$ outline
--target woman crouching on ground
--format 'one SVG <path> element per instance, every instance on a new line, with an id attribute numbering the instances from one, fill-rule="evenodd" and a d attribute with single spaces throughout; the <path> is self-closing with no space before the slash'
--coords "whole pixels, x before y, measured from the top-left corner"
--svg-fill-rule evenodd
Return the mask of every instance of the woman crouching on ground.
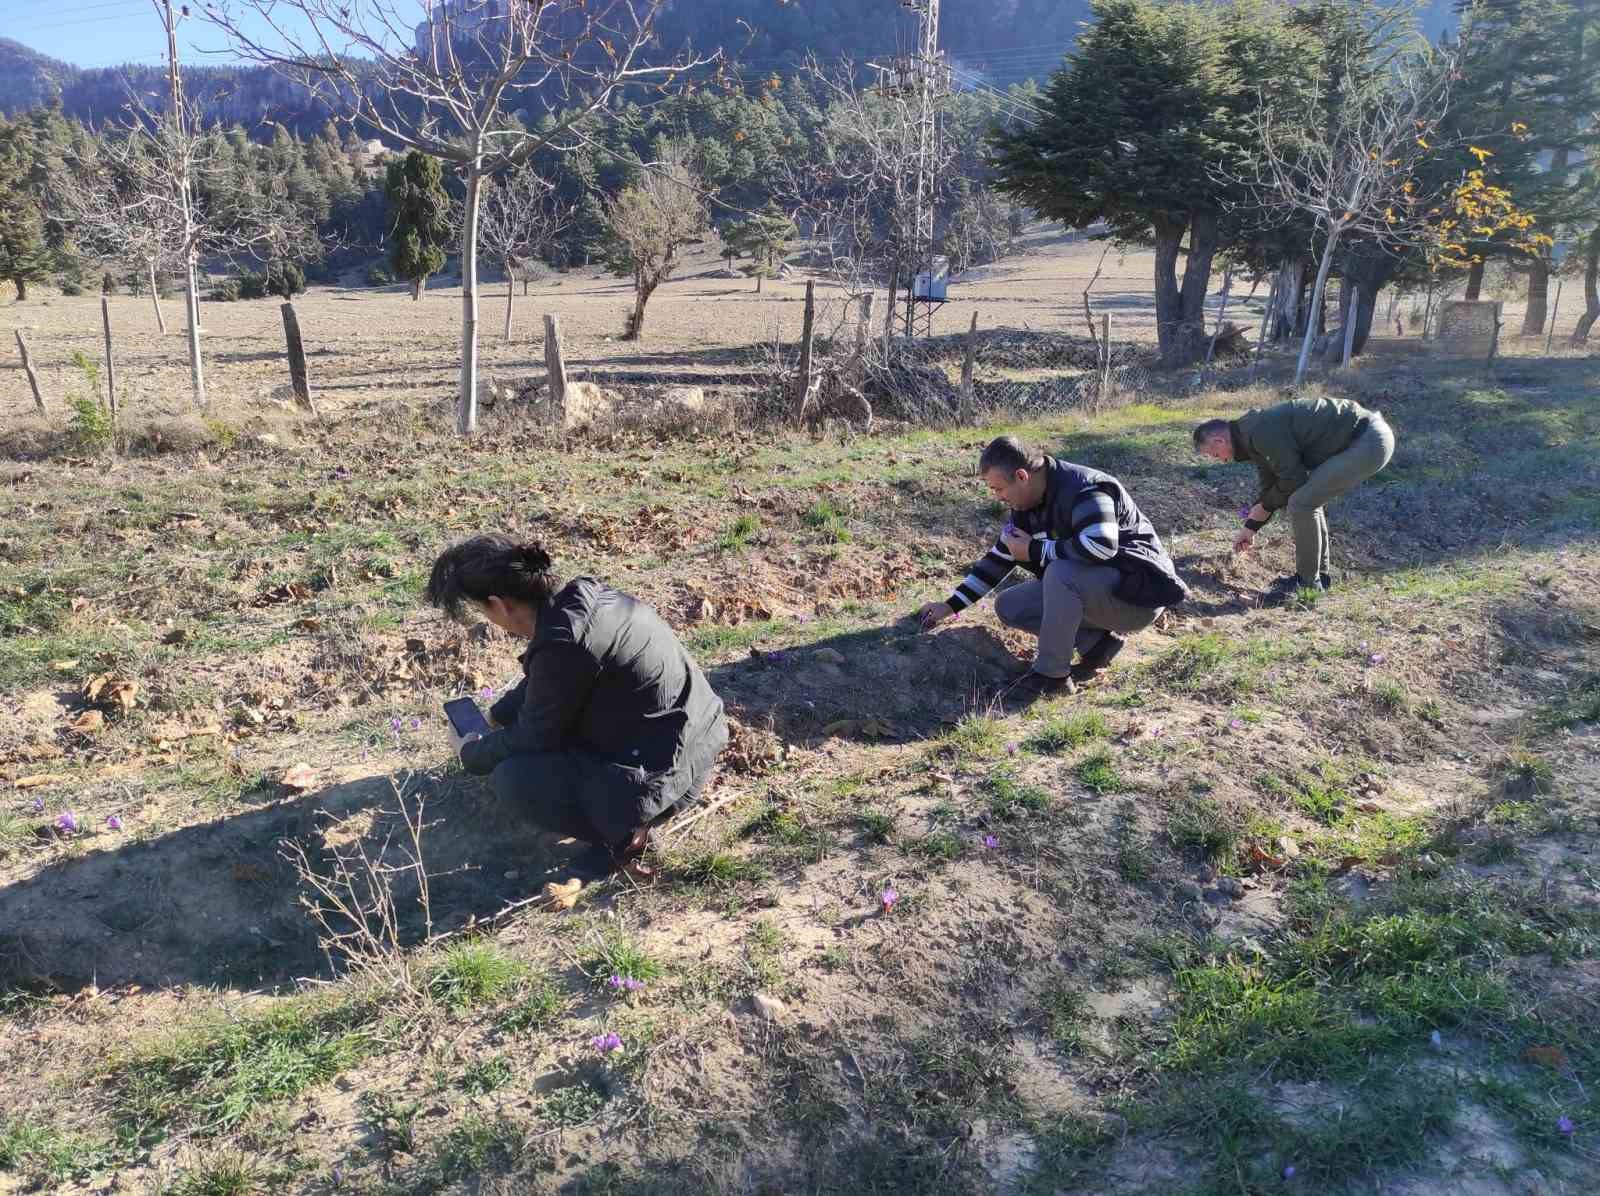
<path id="1" fill-rule="evenodd" d="M 697 797 L 729 735 L 722 703 L 670 628 L 652 608 L 592 578 L 580 577 L 564 584 L 553 572 L 551 559 L 540 543 L 519 544 L 502 535 L 483 535 L 448 548 L 436 560 L 426 591 L 426 601 L 459 619 L 469 607 L 506 632 L 530 641 L 522 659 L 525 679 L 490 708 L 490 734 L 452 737 L 466 771 L 490 777 L 495 794 L 543 827 L 609 850 L 611 867 L 643 880 L 654 872 L 643 859 L 652 825 Z"/>

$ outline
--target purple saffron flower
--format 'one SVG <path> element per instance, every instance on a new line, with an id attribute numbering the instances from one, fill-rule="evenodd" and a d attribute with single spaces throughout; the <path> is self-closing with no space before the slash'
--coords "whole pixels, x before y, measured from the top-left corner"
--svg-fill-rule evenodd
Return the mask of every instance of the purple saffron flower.
<path id="1" fill-rule="evenodd" d="M 480 699 L 487 702 L 493 699 L 493 689 L 489 686 L 484 686 L 480 691 Z"/>
<path id="2" fill-rule="evenodd" d="M 42 813 L 45 809 L 45 804 L 42 798 L 36 797 L 32 800 L 30 807 L 34 813 Z"/>
<path id="3" fill-rule="evenodd" d="M 986 834 L 983 839 L 983 847 L 993 849 L 999 847 L 999 840 L 994 834 Z"/>
<path id="4" fill-rule="evenodd" d="M 1005 750 L 1008 755 L 1013 756 L 1017 755 L 1020 749 L 1020 745 L 1013 740 L 1005 745 Z"/>
<path id="5" fill-rule="evenodd" d="M 887 912 L 891 911 L 899 899 L 899 894 L 894 888 L 887 888 L 880 893 L 880 901 L 883 911 Z"/>
<path id="6" fill-rule="evenodd" d="M 621 1049 L 622 1042 L 619 1036 L 613 1032 L 593 1037 L 590 1041 L 592 1047 L 601 1054 L 608 1054 Z"/>
<path id="7" fill-rule="evenodd" d="M 401 718 L 397 717 L 391 718 L 391 730 L 397 733 L 401 731 L 403 724 Z"/>
<path id="8" fill-rule="evenodd" d="M 1570 1136 L 1574 1131 L 1574 1124 L 1568 1117 L 1562 1116 L 1557 1120 L 1557 1128 L 1560 1133 L 1565 1136 Z"/>
<path id="9" fill-rule="evenodd" d="M 411 720 L 410 727 L 411 731 L 417 731 L 421 729 L 422 725 L 422 719 L 415 717 Z"/>
<path id="10" fill-rule="evenodd" d="M 1241 718 L 1234 718 L 1229 722 L 1229 727 L 1234 730 L 1242 730 L 1246 726 L 1245 721 Z"/>
<path id="11" fill-rule="evenodd" d="M 53 822 L 56 829 L 66 834 L 76 833 L 79 828 L 75 813 L 69 809 L 59 814 Z"/>
<path id="12" fill-rule="evenodd" d="M 641 990 L 646 987 L 646 982 L 637 978 L 627 977 L 624 981 L 623 986 L 626 991 L 631 992 L 636 992 Z"/>
<path id="13" fill-rule="evenodd" d="M 106 823 L 107 828 L 113 831 L 119 831 L 123 829 L 123 822 L 119 815 L 114 814 L 107 816 Z"/>
<path id="14" fill-rule="evenodd" d="M 624 986 L 624 978 L 618 974 L 612 974 L 606 981 L 607 986 L 615 990 L 621 990 Z"/>
<path id="15" fill-rule="evenodd" d="M 1386 658 L 1383 653 L 1374 653 L 1369 658 L 1369 663 L 1374 666 L 1383 664 Z"/>
<path id="16" fill-rule="evenodd" d="M 1296 1174 L 1296 1170 L 1295 1166 L 1291 1164 L 1284 1167 L 1282 1174 L 1285 1180 L 1292 1180 Z"/>
<path id="17" fill-rule="evenodd" d="M 1239 510 L 1239 518 L 1242 520 L 1249 518 L 1251 508 L 1248 506 L 1242 506 Z"/>

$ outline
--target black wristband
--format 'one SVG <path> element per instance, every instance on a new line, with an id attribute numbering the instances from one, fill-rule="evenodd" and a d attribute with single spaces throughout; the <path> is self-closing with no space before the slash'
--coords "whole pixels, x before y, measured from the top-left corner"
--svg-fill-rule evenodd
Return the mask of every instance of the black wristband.
<path id="1" fill-rule="evenodd" d="M 1244 527 L 1253 532 L 1258 531 L 1267 524 L 1265 520 L 1258 520 L 1247 518 L 1244 521 Z"/>

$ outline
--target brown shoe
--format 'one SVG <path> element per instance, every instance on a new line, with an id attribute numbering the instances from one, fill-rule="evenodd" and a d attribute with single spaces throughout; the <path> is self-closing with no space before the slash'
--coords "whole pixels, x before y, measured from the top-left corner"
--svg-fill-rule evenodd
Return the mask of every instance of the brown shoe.
<path id="1" fill-rule="evenodd" d="M 656 868 L 643 858 L 650 844 L 650 828 L 645 826 L 639 828 L 619 847 L 613 849 L 614 870 L 622 873 L 638 883 L 650 883 L 656 879 Z"/>
<path id="2" fill-rule="evenodd" d="M 1106 631 L 1102 638 L 1089 652 L 1082 655 L 1078 663 L 1071 668 L 1070 675 L 1075 683 L 1084 683 L 1094 678 L 1101 671 L 1106 668 L 1122 649 L 1126 642 L 1125 637 L 1112 632 Z"/>

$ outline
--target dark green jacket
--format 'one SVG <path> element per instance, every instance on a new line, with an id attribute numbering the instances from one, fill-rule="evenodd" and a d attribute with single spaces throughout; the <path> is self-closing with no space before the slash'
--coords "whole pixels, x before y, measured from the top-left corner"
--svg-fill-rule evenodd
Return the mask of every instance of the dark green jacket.
<path id="1" fill-rule="evenodd" d="M 688 793 L 703 777 L 728 736 L 722 702 L 672 631 L 652 608 L 589 577 L 571 581 L 537 612 L 536 632 L 523 658 L 525 680 L 492 707 L 491 714 L 503 728 L 464 746 L 461 757 L 467 771 L 486 776 L 509 757 L 549 752 L 575 752 L 612 767 L 601 771 L 628 792 L 585 795 L 587 804 L 618 808 L 591 811 L 591 817 L 613 812 L 628 827 L 647 821 Z"/>
<path id="2" fill-rule="evenodd" d="M 1284 508 L 1291 494 L 1305 483 L 1312 471 L 1349 447 L 1373 413 L 1351 400 L 1306 397 L 1251 411 L 1230 422 L 1235 459 L 1255 463 L 1260 475 L 1261 487 L 1258 501 L 1269 512 Z"/>

